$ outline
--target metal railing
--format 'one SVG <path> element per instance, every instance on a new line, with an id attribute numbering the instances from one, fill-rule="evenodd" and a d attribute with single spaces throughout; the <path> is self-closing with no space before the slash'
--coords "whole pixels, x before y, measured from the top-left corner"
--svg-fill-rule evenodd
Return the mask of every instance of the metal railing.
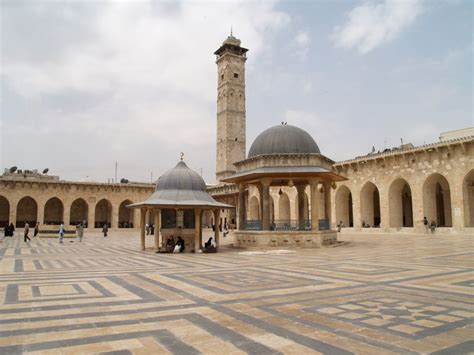
<path id="1" fill-rule="evenodd" d="M 329 224 L 329 220 L 327 219 L 319 219 L 319 230 L 329 230 L 330 228 Z"/>
<path id="2" fill-rule="evenodd" d="M 272 222 L 271 226 L 271 230 L 280 231 L 305 230 L 310 230 L 311 228 L 311 220 L 304 220 L 300 222 L 299 220 L 276 220 Z"/>
<path id="3" fill-rule="evenodd" d="M 260 220 L 246 220 L 248 221 L 244 221 L 243 230 L 262 230 L 262 221 Z"/>

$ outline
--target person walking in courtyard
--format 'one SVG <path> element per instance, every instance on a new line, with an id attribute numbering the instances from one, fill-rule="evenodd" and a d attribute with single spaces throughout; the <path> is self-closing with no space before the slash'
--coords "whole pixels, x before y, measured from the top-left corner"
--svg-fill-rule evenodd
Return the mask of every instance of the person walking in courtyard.
<path id="1" fill-rule="evenodd" d="M 26 222 L 24 228 L 24 241 L 26 244 L 27 240 L 30 241 L 31 241 L 31 240 L 28 235 L 29 233 L 29 226 L 28 222 Z"/>
<path id="2" fill-rule="evenodd" d="M 425 230 L 425 234 L 429 234 L 429 223 L 426 216 L 423 218 L 423 222 Z"/>
<path id="3" fill-rule="evenodd" d="M 64 236 L 65 232 L 65 229 L 64 222 L 61 222 L 59 229 L 59 243 L 63 243 Z"/>
<path id="4" fill-rule="evenodd" d="M 434 234 L 437 227 L 437 225 L 435 221 L 433 220 L 432 220 L 429 229 L 430 227 L 431 234 Z"/>
<path id="5" fill-rule="evenodd" d="M 13 223 L 10 223 L 9 228 L 9 236 L 11 237 L 15 236 L 14 235 L 15 228 Z"/>
<path id="6" fill-rule="evenodd" d="M 77 237 L 79 242 L 82 242 L 84 230 L 84 226 L 82 222 L 80 222 L 77 227 Z"/>
<path id="7" fill-rule="evenodd" d="M 39 226 L 40 224 L 41 223 L 37 222 L 34 229 L 34 233 L 33 237 L 36 237 L 38 235 L 39 231 Z"/>
<path id="8" fill-rule="evenodd" d="M 107 223 L 104 223 L 102 230 L 103 234 L 104 234 L 104 238 L 108 236 L 108 227 Z"/>

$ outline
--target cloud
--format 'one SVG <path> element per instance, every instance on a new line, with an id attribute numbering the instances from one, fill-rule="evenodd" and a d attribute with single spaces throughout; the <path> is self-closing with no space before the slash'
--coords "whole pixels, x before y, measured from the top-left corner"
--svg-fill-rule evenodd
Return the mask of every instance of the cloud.
<path id="1" fill-rule="evenodd" d="M 289 16 L 275 8 L 275 1 L 255 2 L 142 1 L 116 2 L 2 2 L 1 7 L 1 26 L 0 77 L 3 95 L 8 98 L 8 103 L 0 108 L 3 132 L 22 132 L 22 143 L 7 135 L 2 139 L 0 165 L 7 166 L 11 160 L 27 169 L 45 164 L 52 165 L 68 179 L 88 175 L 103 180 L 111 175 L 102 167 L 110 161 L 128 162 L 136 167 L 124 173 L 126 178 L 140 171 L 155 170 L 157 175 L 172 166 L 182 150 L 199 167 L 203 167 L 206 179 L 213 180 L 215 164 L 214 153 L 215 147 L 216 67 L 213 53 L 220 45 L 233 25 L 234 33 L 250 51 L 249 65 L 271 44 L 272 34 L 289 24 Z M 71 160 L 75 168 L 68 171 Z M 48 144 L 37 145 L 39 140 Z"/>
<path id="2" fill-rule="evenodd" d="M 305 60 L 308 56 L 310 47 L 310 37 L 308 33 L 304 31 L 299 31 L 294 38 L 292 44 L 292 48 L 293 54 L 301 60 Z"/>
<path id="3" fill-rule="evenodd" d="M 362 54 L 367 53 L 379 46 L 395 39 L 408 27 L 412 24 L 422 11 L 421 0 L 385 0 L 379 3 L 367 2 L 350 10 L 348 21 L 342 26 L 336 27 L 331 36 L 334 43 L 337 47 L 348 48 L 348 49 L 355 48 Z"/>

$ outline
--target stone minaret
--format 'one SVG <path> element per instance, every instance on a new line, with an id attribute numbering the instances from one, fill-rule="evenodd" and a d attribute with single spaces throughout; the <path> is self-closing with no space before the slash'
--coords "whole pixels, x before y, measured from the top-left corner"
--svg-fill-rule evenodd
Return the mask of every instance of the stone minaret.
<path id="1" fill-rule="evenodd" d="M 216 62 L 218 69 L 217 124 L 216 176 L 219 181 L 223 178 L 235 173 L 234 163 L 245 159 L 246 153 L 245 85 L 245 70 L 246 52 L 249 50 L 240 46 L 241 41 L 233 36 L 232 34 L 225 40 L 220 48 L 214 53 L 217 57 Z"/>

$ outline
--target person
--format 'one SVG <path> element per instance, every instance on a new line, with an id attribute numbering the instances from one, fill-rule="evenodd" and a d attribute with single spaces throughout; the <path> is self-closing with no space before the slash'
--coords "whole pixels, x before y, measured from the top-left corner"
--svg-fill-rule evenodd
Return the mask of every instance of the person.
<path id="1" fill-rule="evenodd" d="M 430 226 L 431 233 L 434 234 L 435 232 L 436 227 L 437 229 L 437 225 L 435 221 L 433 220 L 432 219 Z"/>
<path id="2" fill-rule="evenodd" d="M 149 229 L 151 235 L 154 235 L 154 224 L 150 224 Z"/>
<path id="3" fill-rule="evenodd" d="M 175 247 L 175 243 L 174 238 L 172 235 L 168 237 L 166 244 L 166 251 L 170 253 L 173 252 L 173 251 Z"/>
<path id="4" fill-rule="evenodd" d="M 425 229 L 425 234 L 429 234 L 429 223 L 426 216 L 423 218 L 423 222 Z"/>
<path id="5" fill-rule="evenodd" d="M 61 222 L 59 229 L 59 243 L 63 243 L 64 236 L 65 232 L 65 229 L 64 222 Z"/>
<path id="6" fill-rule="evenodd" d="M 108 227 L 107 223 L 104 223 L 102 230 L 103 234 L 104 234 L 104 238 L 108 236 Z"/>
<path id="7" fill-rule="evenodd" d="M 173 252 L 176 253 L 184 253 L 185 247 L 185 243 L 183 239 L 179 236 L 178 236 L 176 244 Z"/>
<path id="8" fill-rule="evenodd" d="M 341 230 L 344 226 L 342 219 L 337 226 L 337 231 L 340 232 L 341 232 Z"/>
<path id="9" fill-rule="evenodd" d="M 27 240 L 30 241 L 31 241 L 31 240 L 28 235 L 29 233 L 29 226 L 28 222 L 26 222 L 24 228 L 24 241 L 26 244 Z"/>
<path id="10" fill-rule="evenodd" d="M 149 235 L 150 233 L 150 227 L 148 223 L 145 224 L 146 235 Z"/>
<path id="11" fill-rule="evenodd" d="M 10 227 L 8 223 L 7 223 L 4 228 L 4 237 L 9 237 L 10 235 Z"/>
<path id="12" fill-rule="evenodd" d="M 40 223 L 38 222 L 37 222 L 34 229 L 34 233 L 33 237 L 37 237 L 37 236 L 39 232 L 39 227 Z"/>
<path id="13" fill-rule="evenodd" d="M 14 236 L 15 227 L 14 227 L 13 223 L 10 223 L 9 228 L 9 236 L 12 237 Z"/>
<path id="14" fill-rule="evenodd" d="M 84 230 L 84 226 L 82 222 L 80 222 L 77 226 L 77 235 L 79 242 L 82 242 Z"/>
<path id="15" fill-rule="evenodd" d="M 207 242 L 206 241 L 204 246 L 206 250 L 207 249 L 212 246 L 212 237 L 210 237 Z"/>

